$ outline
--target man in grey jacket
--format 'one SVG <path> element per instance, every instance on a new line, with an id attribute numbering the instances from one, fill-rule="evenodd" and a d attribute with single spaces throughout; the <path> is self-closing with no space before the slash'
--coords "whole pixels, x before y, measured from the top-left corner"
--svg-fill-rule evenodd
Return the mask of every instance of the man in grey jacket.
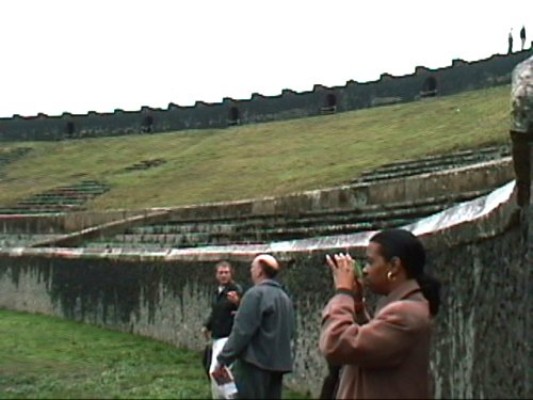
<path id="1" fill-rule="evenodd" d="M 294 335 L 295 321 L 293 306 L 292 302 L 279 283 L 273 279 L 279 271 L 280 267 L 276 259 L 269 255 L 264 254 L 256 257 L 251 264 L 251 276 L 254 286 L 245 293 L 235 317 L 233 328 L 227 342 L 218 357 L 218 368 L 232 364 L 236 359 L 235 376 L 239 399 L 281 399 L 283 375 L 291 371 L 293 366 L 293 358 L 291 346 L 291 341 Z"/>

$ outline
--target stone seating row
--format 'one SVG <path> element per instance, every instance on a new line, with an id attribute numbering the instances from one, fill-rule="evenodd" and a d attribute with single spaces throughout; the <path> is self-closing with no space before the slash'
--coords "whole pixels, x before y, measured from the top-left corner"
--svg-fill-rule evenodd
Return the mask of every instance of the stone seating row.
<path id="1" fill-rule="evenodd" d="M 0 214 L 23 214 L 46 213 L 53 213 L 76 210 L 82 210 L 85 203 L 96 196 L 103 194 L 110 189 L 107 184 L 98 182 L 93 180 L 86 180 L 72 185 L 64 186 L 52 189 L 48 191 L 36 194 L 20 201 L 13 206 L 0 208 Z"/>
<path id="2" fill-rule="evenodd" d="M 18 148 L 12 149 L 8 151 L 1 152 L 0 155 L 0 170 L 4 167 L 20 159 L 25 156 L 28 152 L 32 150 L 31 148 L 27 147 L 20 147 Z"/>
<path id="3" fill-rule="evenodd" d="M 487 194 L 488 189 L 461 193 L 456 193 L 408 202 L 401 202 L 382 205 L 368 205 L 348 210 L 329 210 L 305 212 L 291 215 L 276 214 L 256 215 L 251 216 L 247 215 L 231 218 L 223 218 L 189 221 L 169 221 L 164 224 L 157 224 L 134 227 L 124 231 L 128 234 L 150 234 L 203 233 L 207 232 L 218 233 L 245 232 L 251 230 L 256 230 L 278 228 L 287 228 L 308 227 L 318 225 L 330 225 L 356 223 L 368 221 L 379 221 L 391 219 L 417 219 L 444 209 L 460 202 L 472 199 Z"/>
<path id="4" fill-rule="evenodd" d="M 61 235 L 47 234 L 0 234 L 0 247 L 8 247 L 29 246 L 35 243 L 42 241 L 49 240 L 59 237 Z"/>
<path id="5" fill-rule="evenodd" d="M 400 178 L 434 172 L 443 171 L 449 169 L 471 165 L 479 163 L 501 159 L 510 155 L 511 150 L 509 145 L 503 145 L 501 146 L 495 146 L 474 150 L 460 151 L 443 155 L 410 160 L 387 164 L 370 171 L 365 171 L 357 178 L 351 181 L 352 183 L 371 182 Z"/>
<path id="6" fill-rule="evenodd" d="M 300 239 L 318 236 L 323 236 L 354 233 L 356 232 L 404 225 L 412 221 L 411 219 L 395 219 L 397 220 L 379 221 L 368 221 L 350 224 L 349 223 L 332 225 L 327 225 L 308 227 L 281 227 L 257 230 L 225 232 L 201 232 L 185 233 L 163 234 L 120 234 L 113 237 L 112 241 L 118 243 L 140 244 L 147 243 L 158 243 L 172 247 L 194 247 L 200 245 L 223 245 L 240 243 L 244 242 L 249 243 L 265 243 L 273 241 L 278 241 Z"/>
<path id="7" fill-rule="evenodd" d="M 326 210 L 318 212 L 303 212 L 298 215 L 267 215 L 243 216 L 232 219 L 216 219 L 201 221 L 172 221 L 166 224 L 157 224 L 130 228 L 112 237 L 97 240 L 101 246 L 112 243 L 114 247 L 152 245 L 159 248 L 178 248 L 211 245 L 224 245 L 240 243 L 261 243 L 308 238 L 312 237 L 356 233 L 356 232 L 402 226 L 443 210 L 463 201 L 486 195 L 487 191 L 475 191 L 423 199 L 412 202 L 366 206 L 352 210 Z M 94 240 L 89 245 L 95 246 Z"/>

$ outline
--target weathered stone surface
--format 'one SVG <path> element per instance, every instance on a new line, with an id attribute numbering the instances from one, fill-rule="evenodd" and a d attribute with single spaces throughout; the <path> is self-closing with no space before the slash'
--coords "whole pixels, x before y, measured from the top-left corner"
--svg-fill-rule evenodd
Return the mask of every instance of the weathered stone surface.
<path id="1" fill-rule="evenodd" d="M 533 55 L 531 57 L 519 64 L 513 71 L 512 86 L 512 101 L 513 129 L 515 131 L 525 133 L 533 129 Z"/>
<path id="2" fill-rule="evenodd" d="M 309 390 L 316 395 L 325 372 L 325 364 L 317 348 L 321 310 L 332 293 L 332 282 L 324 262 L 324 254 L 347 249 L 356 257 L 361 257 L 372 231 L 360 234 L 273 244 L 269 246 L 248 246 L 154 253 L 87 253 L 80 249 L 14 249 L 0 256 L 0 307 L 56 315 L 151 337 L 194 349 L 201 349 L 203 341 L 198 333 L 208 309 L 209 292 L 213 285 L 213 260 L 228 258 L 235 263 L 238 281 L 249 284 L 249 262 L 256 252 L 268 251 L 280 256 L 286 266 L 281 278 L 294 301 L 297 314 L 296 369 L 287 379 L 290 385 L 301 390 Z M 429 250 L 429 269 L 443 281 L 444 287 L 442 312 L 438 317 L 432 365 L 435 371 L 437 396 L 441 398 L 529 398 L 532 394 L 527 382 L 531 361 L 529 344 L 530 332 L 527 316 L 530 266 L 524 264 L 526 239 L 513 216 L 516 209 L 511 183 L 489 197 L 468 203 L 469 212 L 448 211 L 463 217 L 453 221 L 443 216 L 440 229 L 433 224 L 412 226 L 423 238 Z"/>
<path id="3" fill-rule="evenodd" d="M 438 322 L 433 361 L 436 377 L 438 398 L 477 398 L 481 397 L 526 398 L 527 342 L 530 334 L 525 329 L 524 302 L 527 285 L 520 263 L 524 243 L 516 229 L 496 238 L 451 248 L 435 248 L 430 251 L 430 267 L 444 282 L 444 302 Z M 209 293 L 212 283 L 212 262 L 126 262 L 105 260 L 49 259 L 38 257 L 11 257 L 2 259 L 0 285 L 0 305 L 7 308 L 51 314 L 156 338 L 178 345 L 200 350 L 202 342 L 198 331 L 207 312 Z M 296 388 L 311 390 L 315 395 L 320 383 L 319 378 L 325 374 L 325 364 L 317 349 L 321 310 L 331 293 L 331 280 L 323 261 L 324 252 L 300 254 L 282 278 L 295 302 L 297 314 L 296 370 L 287 380 Z M 236 261 L 238 279 L 247 282 L 248 264 L 243 261 Z"/>
<path id="4" fill-rule="evenodd" d="M 533 56 L 518 65 L 515 69 L 513 75 L 512 102 L 513 110 L 513 123 L 511 131 L 511 137 L 513 141 L 513 156 L 517 185 L 517 201 L 521 209 L 520 218 L 523 238 L 526 238 L 526 247 L 522 266 L 523 278 L 527 289 L 524 295 L 524 325 L 526 331 L 532 332 L 533 305 L 531 301 L 531 295 L 533 291 L 532 273 L 533 265 L 533 140 Z M 525 355 L 528 362 L 525 380 L 526 384 L 525 393 L 527 398 L 532 397 L 533 369 L 533 361 L 532 338 L 531 332 L 524 350 Z"/>
<path id="5" fill-rule="evenodd" d="M 533 190 L 533 56 L 528 59 L 517 66 L 513 73 L 512 98 L 512 111 L 513 119 L 512 123 L 511 136 L 513 143 L 512 149 L 514 165 L 518 189 L 518 204 L 525 208 L 531 201 Z M 527 209 L 523 212 L 527 214 Z"/>

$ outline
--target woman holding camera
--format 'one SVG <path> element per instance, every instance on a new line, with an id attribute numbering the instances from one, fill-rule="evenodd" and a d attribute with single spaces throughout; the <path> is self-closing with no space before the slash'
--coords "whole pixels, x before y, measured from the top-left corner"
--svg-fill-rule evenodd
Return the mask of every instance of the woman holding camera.
<path id="1" fill-rule="evenodd" d="M 325 258 L 332 271 L 336 292 L 323 311 L 323 319 L 319 347 L 329 364 L 340 366 L 339 381 L 335 393 L 336 399 L 368 399 L 372 398 L 427 399 L 432 397 L 430 373 L 430 344 L 432 332 L 433 318 L 438 313 L 440 283 L 424 273 L 426 255 L 422 243 L 409 231 L 398 229 L 380 231 L 371 238 L 367 251 L 367 262 L 361 277 L 356 277 L 354 260 L 347 254 L 339 254 Z M 369 316 L 364 306 L 362 292 L 363 284 L 373 292 L 382 296 L 373 317 Z"/>

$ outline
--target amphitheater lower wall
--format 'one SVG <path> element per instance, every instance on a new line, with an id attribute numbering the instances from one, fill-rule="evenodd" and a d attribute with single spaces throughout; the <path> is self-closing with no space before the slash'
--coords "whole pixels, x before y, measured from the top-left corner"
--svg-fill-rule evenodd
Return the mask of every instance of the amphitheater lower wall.
<path id="1" fill-rule="evenodd" d="M 532 289 L 528 278 L 532 267 L 525 259 L 527 244 L 524 226 L 520 225 L 514 198 L 510 198 L 485 216 L 450 227 L 425 233 L 421 236 L 429 251 L 429 270 L 442 280 L 444 289 L 442 309 L 437 321 L 432 364 L 438 398 L 530 398 L 533 394 L 527 378 L 533 360 L 530 356 L 531 310 L 527 293 Z M 0 308 L 52 315 L 150 337 L 182 347 L 199 350 L 204 345 L 199 330 L 209 308 L 209 295 L 214 283 L 213 263 L 220 258 L 230 259 L 235 265 L 237 281 L 249 284 L 249 261 L 259 248 L 242 246 L 238 248 L 196 249 L 184 250 L 175 254 L 89 254 L 80 249 L 16 249 L 0 252 Z M 317 348 L 321 310 L 332 293 L 332 282 L 323 261 L 324 254 L 342 248 L 361 258 L 368 234 L 343 237 L 352 245 L 346 246 L 326 238 L 310 239 L 294 243 L 292 250 L 277 251 L 275 243 L 265 248 L 279 257 L 286 267 L 280 278 L 294 301 L 297 317 L 296 359 L 294 372 L 287 377 L 287 384 L 296 389 L 310 392 L 316 396 L 327 367 Z"/>

